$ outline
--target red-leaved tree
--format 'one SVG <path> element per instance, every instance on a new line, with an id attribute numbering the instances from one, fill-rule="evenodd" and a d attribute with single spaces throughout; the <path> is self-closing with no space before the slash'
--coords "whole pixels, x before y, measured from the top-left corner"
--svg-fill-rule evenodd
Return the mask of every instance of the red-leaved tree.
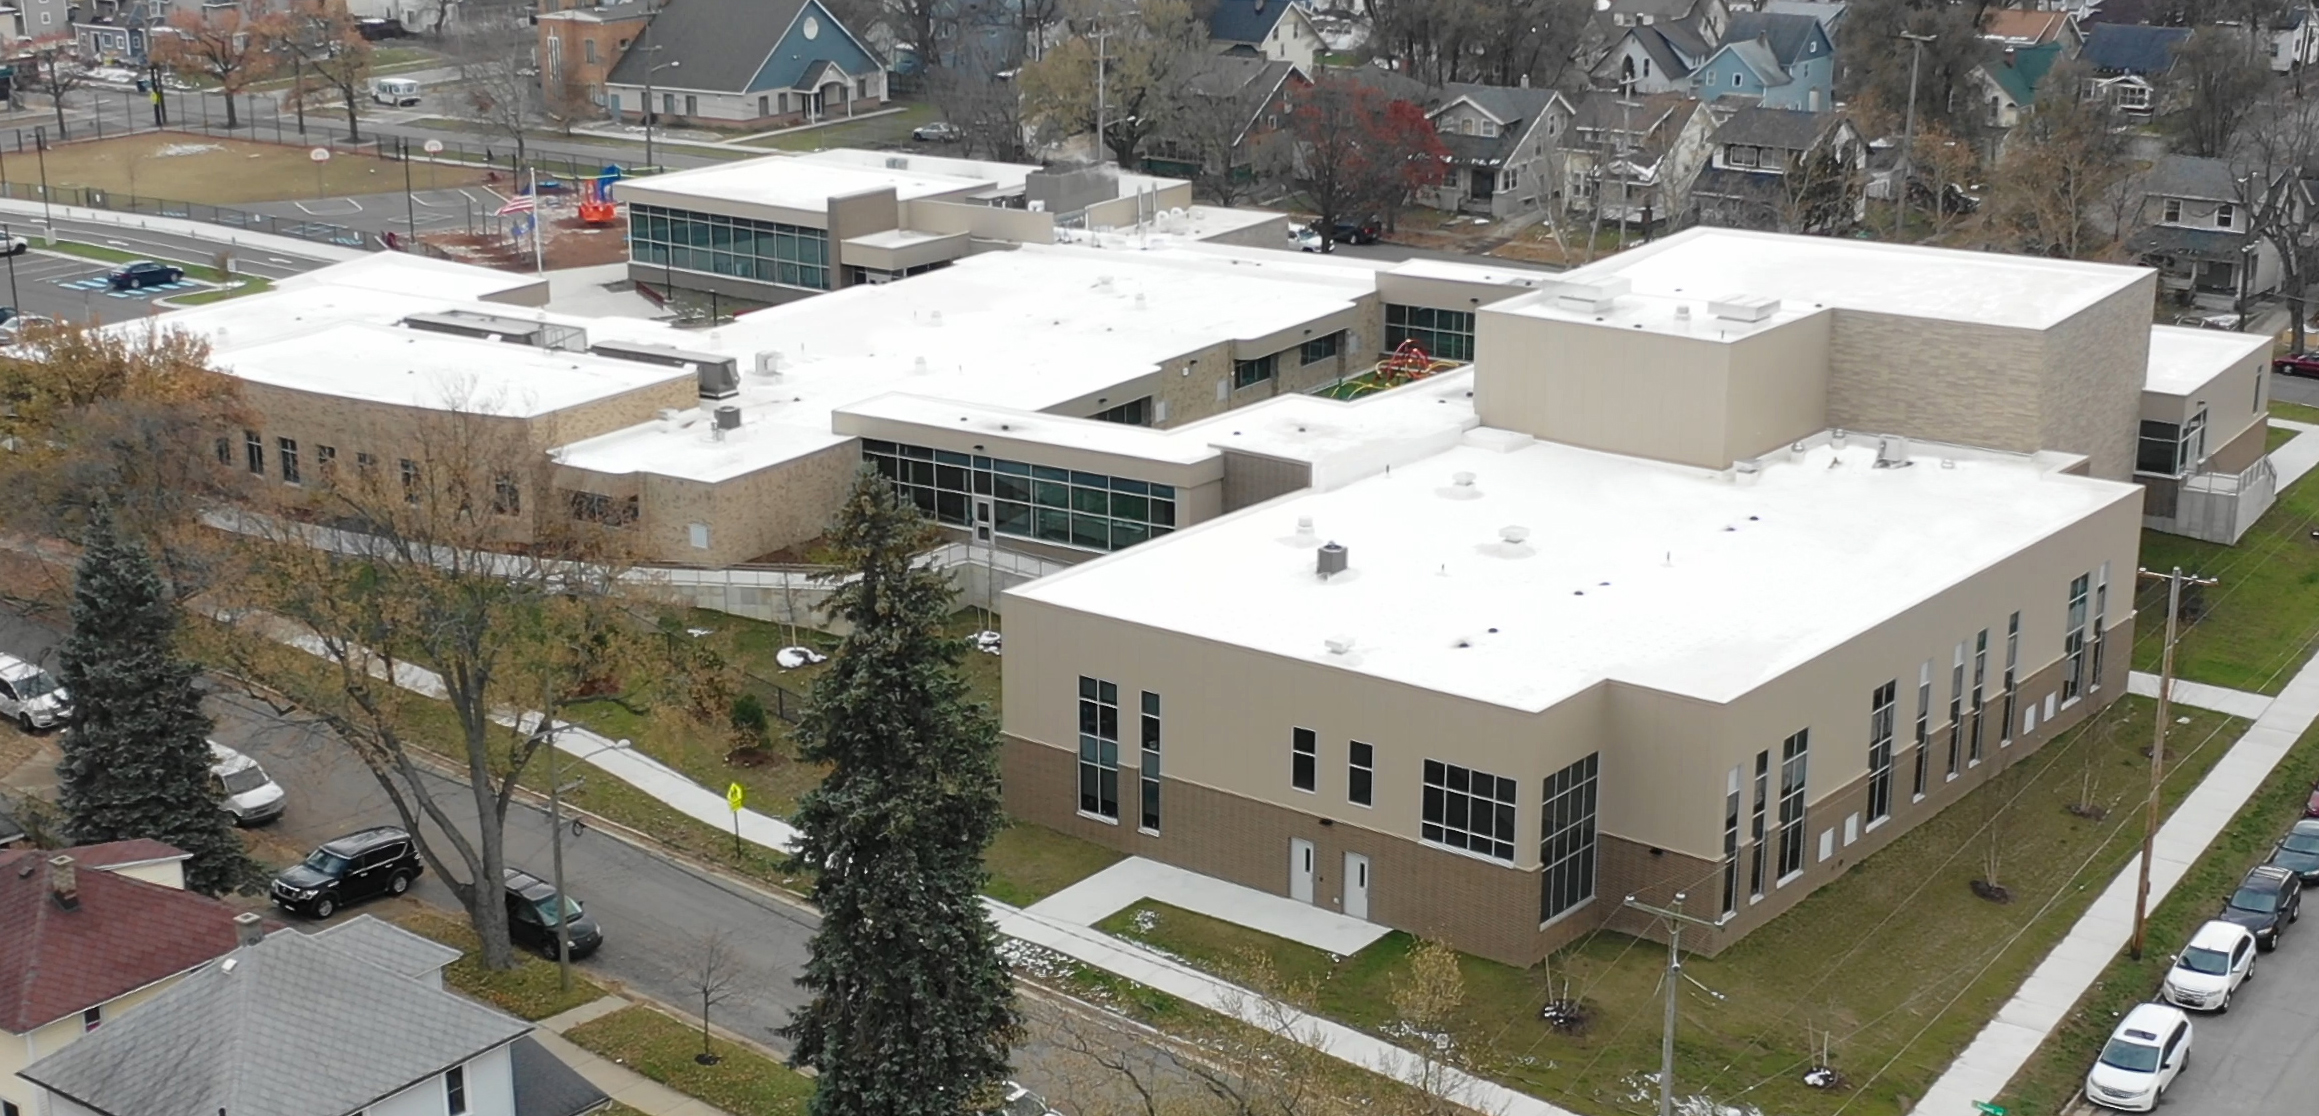
<path id="1" fill-rule="evenodd" d="M 1448 153 L 1422 109 L 1352 79 L 1325 74 L 1309 86 L 1295 91 L 1286 134 L 1277 137 L 1286 179 L 1316 213 L 1316 230 L 1326 242 L 1339 219 L 1375 215 L 1390 217 L 1411 203 L 1418 191 L 1442 182 L 1448 166 Z"/>

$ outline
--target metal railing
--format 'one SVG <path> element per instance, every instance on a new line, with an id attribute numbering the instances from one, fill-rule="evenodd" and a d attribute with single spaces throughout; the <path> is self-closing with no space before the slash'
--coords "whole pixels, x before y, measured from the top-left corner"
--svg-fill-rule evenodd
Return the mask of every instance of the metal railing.
<path id="1" fill-rule="evenodd" d="M 283 217 L 220 206 L 128 194 L 91 187 L 49 186 L 44 198 L 41 184 L 0 180 L 0 198 L 48 202 L 57 205 L 205 222 L 312 242 L 362 249 L 373 234 L 344 226 L 300 217 Z"/>

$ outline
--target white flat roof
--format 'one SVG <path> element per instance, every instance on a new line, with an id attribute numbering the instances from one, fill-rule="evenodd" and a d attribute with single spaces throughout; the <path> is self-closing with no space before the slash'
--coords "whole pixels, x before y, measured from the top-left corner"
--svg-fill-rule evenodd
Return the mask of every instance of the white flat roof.
<path id="1" fill-rule="evenodd" d="M 909 229 L 890 229 L 848 239 L 846 243 L 879 248 L 901 248 L 923 243 L 968 235 L 964 233 L 941 233 Z"/>
<path id="2" fill-rule="evenodd" d="M 1792 236 L 1727 229 L 1695 228 L 1562 274 L 1563 279 L 1580 280 L 1620 276 L 1631 280 L 1635 292 L 1718 299 L 1743 294 L 1872 312 L 2034 329 L 2049 327 L 2151 274 L 2144 268 L 1823 237 Z"/>
<path id="3" fill-rule="evenodd" d="M 998 179 L 832 162 L 787 155 L 771 155 L 625 181 L 616 188 L 718 202 L 751 204 L 814 212 L 825 212 L 829 198 L 891 187 L 902 201 L 1007 185 Z"/>
<path id="4" fill-rule="evenodd" d="M 2167 395 L 2188 396 L 2211 382 L 2215 377 L 2255 353 L 2267 351 L 2273 342 L 2270 337 L 2236 332 L 2156 325 L 2151 330 L 2145 390 Z"/>
<path id="5" fill-rule="evenodd" d="M 675 379 L 693 380 L 693 371 L 362 322 L 342 322 L 255 345 L 233 347 L 217 356 L 219 367 L 251 382 L 399 406 L 520 417 L 535 417 Z"/>
<path id="6" fill-rule="evenodd" d="M 1548 281 L 1542 290 L 1508 299 L 1483 307 L 1486 312 L 1501 312 L 1523 316 L 1728 343 L 1737 341 L 1825 311 L 1821 306 L 1783 300 L 1760 321 L 1748 321 L 1717 317 L 1711 307 L 1711 297 L 1629 292 L 1616 298 L 1607 310 L 1598 311 L 1563 302 L 1556 283 Z"/>
<path id="7" fill-rule="evenodd" d="M 1875 442 L 1856 438 L 1840 451 L 1816 436 L 1798 460 L 1768 464 L 1753 483 L 1737 484 L 1712 472 L 1560 445 L 1484 427 L 1441 454 L 1328 491 L 1306 493 L 1208 522 L 1039 580 L 1009 595 L 1523 710 L 1539 711 L 1609 678 L 1713 701 L 1729 701 L 2108 505 L 2141 498 L 2135 486 L 2056 473 L 2063 455 L 2018 456 L 1918 445 L 1914 468 L 1874 469 Z M 1325 581 L 1315 577 L 1315 546 L 1326 540 L 1349 548 L 1349 572 Z M 1502 542 L 1501 528 L 1528 527 L 1523 544 Z M 1297 534 L 1299 516 L 1314 520 L 1313 535 Z M 1350 651 L 1333 653 L 1331 640 L 1350 640 Z"/>

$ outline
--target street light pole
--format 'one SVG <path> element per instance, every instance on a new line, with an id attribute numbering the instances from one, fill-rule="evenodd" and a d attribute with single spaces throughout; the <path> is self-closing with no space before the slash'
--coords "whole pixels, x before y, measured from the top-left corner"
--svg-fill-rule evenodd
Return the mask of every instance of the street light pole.
<path id="1" fill-rule="evenodd" d="M 2158 828 L 2165 739 L 2169 720 L 2175 644 L 2177 640 L 2181 590 L 2184 584 L 2213 585 L 2218 580 L 2187 575 L 2177 566 L 2165 575 L 2145 568 L 2137 571 L 2141 579 L 2164 580 L 2168 583 L 2168 603 L 2150 768 L 2150 781 L 2146 804 L 2145 830 L 2139 862 L 2136 907 L 2130 946 L 2130 956 L 2138 962 L 2144 953 L 2155 832 Z"/>
<path id="2" fill-rule="evenodd" d="M 415 219 L 415 204 L 413 196 L 411 170 L 411 160 L 407 137 L 397 136 L 398 152 L 404 169 L 407 218 L 412 251 L 417 251 L 418 236 Z"/>
<path id="3" fill-rule="evenodd" d="M 1905 117 L 1903 146 L 1896 167 L 1897 204 L 1893 238 L 1897 242 L 1905 236 L 1905 222 L 1908 188 L 1912 171 L 1914 123 L 1922 46 L 1938 37 L 1901 32 L 1899 37 L 1911 44 L 1912 54 L 1908 103 Z"/>
<path id="4" fill-rule="evenodd" d="M 1671 908 L 1659 908 L 1642 903 L 1632 894 L 1624 898 L 1623 906 L 1669 920 L 1669 961 L 1665 976 L 1666 994 L 1664 1013 L 1658 1115 L 1673 1116 L 1674 1058 L 1679 986 L 1684 979 L 1679 954 L 1681 931 L 1686 924 L 1708 929 L 1720 928 L 1730 915 L 1711 921 L 1684 914 L 1682 909 L 1687 897 L 1684 892 L 1676 892 Z"/>
<path id="5" fill-rule="evenodd" d="M 11 300 L 9 305 L 21 314 L 23 306 L 18 289 L 16 262 L 17 252 L 13 250 L 12 230 L 5 224 L 0 224 L 0 250 L 5 250 L 7 254 Z"/>
<path id="6" fill-rule="evenodd" d="M 648 47 L 642 47 L 638 49 L 647 55 L 646 61 L 642 112 L 645 131 L 645 144 L 644 161 L 647 168 L 653 166 L 653 154 L 654 96 L 653 75 L 664 65 L 675 65 L 682 61 L 655 65 L 650 61 L 664 47 L 658 43 Z"/>

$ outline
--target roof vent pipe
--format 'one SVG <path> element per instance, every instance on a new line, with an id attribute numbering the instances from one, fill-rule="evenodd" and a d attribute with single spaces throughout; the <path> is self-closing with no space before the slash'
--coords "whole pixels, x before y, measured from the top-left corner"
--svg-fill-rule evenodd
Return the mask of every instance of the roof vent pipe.
<path id="1" fill-rule="evenodd" d="M 1518 546 L 1524 543 L 1529 536 L 1530 532 L 1526 526 L 1509 525 L 1501 528 L 1498 533 L 1501 540 L 1510 545 Z"/>
<path id="2" fill-rule="evenodd" d="M 1462 471 L 1453 474 L 1452 480 L 1454 485 L 1463 488 L 1474 488 L 1476 478 L 1473 472 Z"/>
<path id="3" fill-rule="evenodd" d="M 715 424 L 717 429 L 725 431 L 738 429 L 741 425 L 741 411 L 737 406 L 725 405 L 716 408 L 714 412 Z"/>
<path id="4" fill-rule="evenodd" d="M 1325 580 L 1337 574 L 1345 572 L 1348 566 L 1348 552 L 1346 548 L 1332 540 L 1320 547 L 1316 553 L 1316 571 L 1319 577 Z"/>
<path id="5" fill-rule="evenodd" d="M 1315 535 L 1313 518 L 1309 516 L 1300 516 L 1297 520 L 1296 534 L 1300 536 L 1311 536 Z"/>
<path id="6" fill-rule="evenodd" d="M 1905 436 L 1895 435 L 1884 435 L 1879 438 L 1877 459 L 1874 466 L 1878 468 L 1894 468 L 1905 467 L 1911 464 L 1908 441 Z"/>

